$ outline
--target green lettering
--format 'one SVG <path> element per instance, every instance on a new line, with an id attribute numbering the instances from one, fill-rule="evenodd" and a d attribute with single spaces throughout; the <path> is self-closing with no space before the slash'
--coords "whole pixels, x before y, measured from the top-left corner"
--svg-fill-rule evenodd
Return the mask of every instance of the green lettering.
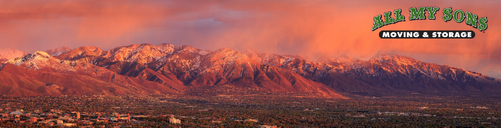
<path id="1" fill-rule="evenodd" d="M 394 9 L 395 17 L 395 24 L 396 22 L 405 21 L 405 18 L 402 14 L 401 16 L 401 11 L 403 10 L 400 9 L 396 9 L 395 11 Z"/>
<path id="2" fill-rule="evenodd" d="M 479 29 L 481 31 L 483 31 L 487 29 L 488 28 L 487 23 L 488 19 L 487 21 L 487 17 L 483 17 L 478 20 L 479 22 L 478 30 Z"/>
<path id="3" fill-rule="evenodd" d="M 473 26 L 471 27 L 477 28 L 477 20 L 478 16 L 474 14 L 467 11 L 466 12 L 467 19 L 465 23 L 468 25 Z"/>
<path id="4" fill-rule="evenodd" d="M 422 20 L 426 19 L 424 11 L 425 9 L 425 7 L 419 7 L 419 11 L 418 9 L 417 11 L 415 7 L 413 7 L 409 8 L 409 9 L 411 17 L 410 15 L 409 20 Z"/>
<path id="5" fill-rule="evenodd" d="M 452 18 L 452 14 L 451 16 L 452 10 L 452 8 L 445 8 L 443 11 L 444 17 L 443 15 L 443 20 L 446 22 L 451 20 Z"/>
<path id="6" fill-rule="evenodd" d="M 455 11 L 454 12 L 454 16 L 453 14 L 454 20 L 458 23 L 460 23 L 464 21 L 465 16 L 463 11 L 459 9 Z M 458 16 L 458 12 L 460 15 L 461 16 Z"/>
<path id="7" fill-rule="evenodd" d="M 437 7 L 427 7 L 427 8 L 429 14 L 428 19 L 433 20 L 437 19 L 435 17 L 436 12 L 440 9 Z"/>
<path id="8" fill-rule="evenodd" d="M 378 28 L 382 27 L 384 24 L 382 20 L 381 19 L 381 15 L 377 15 L 379 16 L 375 16 L 374 19 L 373 28 L 372 26 L 372 31 L 376 30 Z"/>
<path id="9" fill-rule="evenodd" d="M 391 16 L 391 12 L 386 12 L 384 13 L 385 19 L 385 25 L 392 24 L 394 23 L 395 19 L 394 20 Z"/>

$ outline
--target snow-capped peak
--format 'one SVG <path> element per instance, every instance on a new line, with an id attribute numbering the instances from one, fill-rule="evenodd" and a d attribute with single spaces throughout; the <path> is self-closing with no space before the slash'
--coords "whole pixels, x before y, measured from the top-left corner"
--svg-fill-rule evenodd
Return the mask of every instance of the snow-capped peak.
<path id="1" fill-rule="evenodd" d="M 5 59 L 5 60 L 9 60 L 27 55 L 28 54 L 24 52 L 16 49 L 0 49 L 0 60 Z"/>
<path id="2" fill-rule="evenodd" d="M 158 50 L 159 50 L 165 53 L 172 53 L 174 51 L 174 47 L 176 47 L 172 44 L 171 44 L 163 43 L 165 44 L 161 44 L 156 46 Z"/>
<path id="3" fill-rule="evenodd" d="M 412 58 L 395 54 L 387 53 L 381 53 L 379 54 L 378 54 L 370 60 L 374 61 L 386 63 L 392 63 L 398 65 L 413 65 L 420 62 Z"/>
<path id="4" fill-rule="evenodd" d="M 47 58 L 51 58 L 52 56 L 47 53 L 48 52 L 40 51 L 36 51 L 34 54 L 41 57 Z"/>
<path id="5" fill-rule="evenodd" d="M 210 54 L 209 55 L 211 61 L 221 61 L 224 63 L 231 64 L 237 61 L 241 63 L 248 62 L 250 61 L 249 57 L 246 55 L 242 53 L 241 53 L 229 48 L 222 48 L 215 51 Z"/>
<path id="6" fill-rule="evenodd" d="M 180 46 L 175 46 L 174 49 L 176 52 L 177 53 L 183 52 L 183 51 L 198 52 L 199 50 L 191 46 L 187 45 L 182 45 Z"/>
<path id="7" fill-rule="evenodd" d="M 26 55 L 26 56 L 9 60 L 9 61 L 6 62 L 9 63 L 10 63 L 18 66 L 25 62 L 36 59 L 41 60 L 43 60 L 51 58 L 53 56 L 51 56 L 47 53 L 43 51 L 36 51 L 35 53 Z"/>
<path id="8" fill-rule="evenodd" d="M 71 51 L 73 49 L 68 48 L 70 47 L 64 46 L 59 48 L 47 50 L 44 52 L 47 52 L 49 55 L 54 56 L 58 56 L 67 52 Z"/>

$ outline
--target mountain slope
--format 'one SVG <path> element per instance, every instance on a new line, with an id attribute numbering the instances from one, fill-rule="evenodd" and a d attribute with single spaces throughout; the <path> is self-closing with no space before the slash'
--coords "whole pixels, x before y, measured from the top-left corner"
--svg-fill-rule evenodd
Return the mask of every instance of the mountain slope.
<path id="1" fill-rule="evenodd" d="M 64 46 L 59 48 L 47 50 L 45 52 L 52 56 L 57 56 L 70 51 L 72 50 L 69 48 L 70 47 Z"/>
<path id="2" fill-rule="evenodd" d="M 0 62 L 5 62 L 5 61 L 19 57 L 22 57 L 28 54 L 24 52 L 16 49 L 0 49 Z"/>
<path id="3" fill-rule="evenodd" d="M 143 79 L 154 79 L 146 76 L 160 76 L 151 74 L 155 72 L 172 80 L 177 79 L 187 86 L 204 86 L 230 84 L 242 87 L 261 88 L 270 91 L 289 91 L 313 93 L 309 87 L 322 88 L 326 86 L 338 92 L 361 94 L 366 93 L 394 94 L 417 93 L 492 93 L 501 91 L 499 80 L 484 75 L 459 68 L 422 62 L 411 58 L 392 54 L 381 54 L 367 61 L 355 59 L 349 57 L 325 59 L 316 62 L 308 61 L 298 56 L 257 53 L 249 52 L 241 53 L 228 48 L 224 48 L 214 51 L 203 51 L 186 45 L 176 46 L 169 44 L 163 44 L 156 46 L 148 44 L 134 45 L 119 47 L 109 51 L 105 51 L 94 48 L 80 48 L 57 57 L 62 59 L 81 60 L 109 69 L 123 75 L 136 77 L 140 74 L 146 74 Z"/>
<path id="4" fill-rule="evenodd" d="M 274 67 L 270 67 L 250 58 L 245 54 L 233 50 L 228 48 L 224 48 L 214 51 L 207 51 L 196 49 L 190 46 L 185 45 L 181 46 L 176 46 L 169 44 L 163 44 L 156 46 L 148 44 L 143 44 L 139 45 L 132 45 L 115 48 L 109 51 L 105 51 L 91 47 L 81 47 L 59 56 L 57 58 L 69 60 L 78 60 L 91 63 L 101 67 L 104 67 L 119 74 L 159 82 L 159 83 L 180 80 L 186 87 L 193 88 L 205 86 L 224 85 L 229 84 L 241 88 L 259 88 L 264 91 L 281 92 L 292 92 L 313 94 L 318 96 L 335 97 L 342 97 L 333 90 L 322 84 L 302 77 L 290 71 Z"/>
<path id="5" fill-rule="evenodd" d="M 408 57 L 391 54 L 380 54 L 367 61 L 350 58 L 336 58 L 319 60 L 320 63 L 308 62 L 302 59 L 281 63 L 282 67 L 288 68 L 296 71 L 304 77 L 312 79 L 323 83 L 338 91 L 353 93 L 388 93 L 392 94 L 399 93 L 411 93 L 413 92 L 431 94 L 472 93 L 493 93 L 501 91 L 501 84 L 500 80 L 478 73 L 459 68 L 419 61 Z"/>
<path id="6" fill-rule="evenodd" d="M 94 94 L 112 94 L 116 95 L 125 94 L 140 94 L 163 93 L 179 93 L 179 89 L 175 89 L 168 85 L 163 85 L 158 83 L 140 79 L 123 76 L 117 74 L 104 68 L 80 61 L 76 61 L 60 60 L 49 55 L 45 52 L 38 51 L 33 54 L 29 54 L 24 57 L 11 60 L 1 66 L 0 75 L 0 85 L 3 87 L 2 94 L 6 95 L 21 96 L 46 95 L 80 95 L 85 94 L 89 95 Z"/>
<path id="7" fill-rule="evenodd" d="M 188 93 L 204 93 L 203 90 L 211 90 L 204 92 L 217 93 L 217 89 L 232 87 L 245 90 L 258 90 L 262 92 L 283 92 L 316 96 L 338 98 L 344 98 L 341 94 L 373 95 L 371 96 L 413 94 L 418 93 L 432 95 L 469 94 L 485 94 L 501 92 L 501 81 L 497 79 L 478 73 L 459 68 L 449 66 L 423 62 L 408 57 L 391 54 L 380 54 L 368 60 L 361 60 L 348 57 L 332 58 L 323 58 L 316 62 L 307 60 L 299 56 L 236 51 L 228 48 L 223 48 L 213 51 L 197 49 L 187 45 L 177 46 L 170 44 L 153 45 L 149 44 L 134 44 L 127 46 L 122 46 L 106 51 L 97 47 L 89 46 L 80 47 L 53 57 L 45 52 L 37 52 L 20 58 L 9 60 L 0 71 L 4 75 L 0 77 L 0 86 L 10 91 L 2 92 L 9 95 L 25 95 L 34 92 L 38 95 L 83 94 L 107 93 L 112 94 Z M 89 91 L 77 92 L 71 92 L 85 87 Z M 77 81 L 77 84 L 68 81 Z"/>

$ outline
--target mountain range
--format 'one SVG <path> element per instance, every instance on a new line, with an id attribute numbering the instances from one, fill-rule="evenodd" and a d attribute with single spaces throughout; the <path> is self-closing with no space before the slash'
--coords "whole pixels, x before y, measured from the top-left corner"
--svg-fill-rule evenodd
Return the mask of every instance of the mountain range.
<path id="1" fill-rule="evenodd" d="M 258 53 L 250 51 L 240 52 L 225 47 L 214 51 L 197 49 L 187 45 L 177 46 L 170 44 L 153 45 L 149 44 L 134 44 L 126 46 L 121 46 L 107 51 L 91 46 L 85 46 L 74 49 L 66 47 L 28 54 L 14 50 L 0 52 L 0 94 L 8 96 L 65 95 L 81 95 L 104 94 L 120 95 L 127 94 L 185 94 L 194 93 L 194 90 L 203 90 L 217 91 L 222 89 L 216 87 L 222 86 L 266 93 L 289 93 L 332 98 L 345 98 L 349 95 L 362 95 L 377 96 L 419 94 L 434 95 L 477 94 L 493 94 L 501 92 L 501 81 L 483 74 L 455 67 L 424 62 L 408 57 L 388 53 L 379 54 L 368 60 L 363 60 L 349 57 L 329 58 L 322 58 L 316 61 L 309 61 L 299 56 Z"/>

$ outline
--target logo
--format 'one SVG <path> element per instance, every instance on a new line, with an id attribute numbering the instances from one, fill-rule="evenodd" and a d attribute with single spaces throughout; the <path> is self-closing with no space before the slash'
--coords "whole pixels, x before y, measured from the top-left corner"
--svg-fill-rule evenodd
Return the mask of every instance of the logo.
<path id="1" fill-rule="evenodd" d="M 473 39 L 475 35 L 474 31 L 468 30 L 419 30 L 411 31 L 413 30 L 403 31 L 402 30 L 394 31 L 384 30 L 379 33 L 380 38 L 384 39 L 388 39 L 392 38 L 397 39 L 406 39 L 410 38 L 423 39 Z M 458 23 L 466 22 L 465 24 L 477 29 L 481 32 L 485 32 L 488 28 L 487 21 L 487 17 L 483 17 L 479 18 L 479 16 L 471 12 L 458 9 L 454 10 L 450 7 L 443 9 L 442 14 L 443 12 L 442 21 L 447 22 L 453 20 Z M 382 15 L 375 16 L 373 19 L 374 21 L 372 31 L 376 30 L 387 25 L 393 24 L 405 21 L 405 17 L 402 13 L 402 9 L 395 9 L 393 17 L 391 11 L 386 12 Z M 436 14 L 440 11 L 440 7 L 411 7 L 409 9 L 410 15 L 408 18 L 409 21 L 418 20 L 436 20 Z M 426 18 L 426 11 L 428 16 Z"/>

